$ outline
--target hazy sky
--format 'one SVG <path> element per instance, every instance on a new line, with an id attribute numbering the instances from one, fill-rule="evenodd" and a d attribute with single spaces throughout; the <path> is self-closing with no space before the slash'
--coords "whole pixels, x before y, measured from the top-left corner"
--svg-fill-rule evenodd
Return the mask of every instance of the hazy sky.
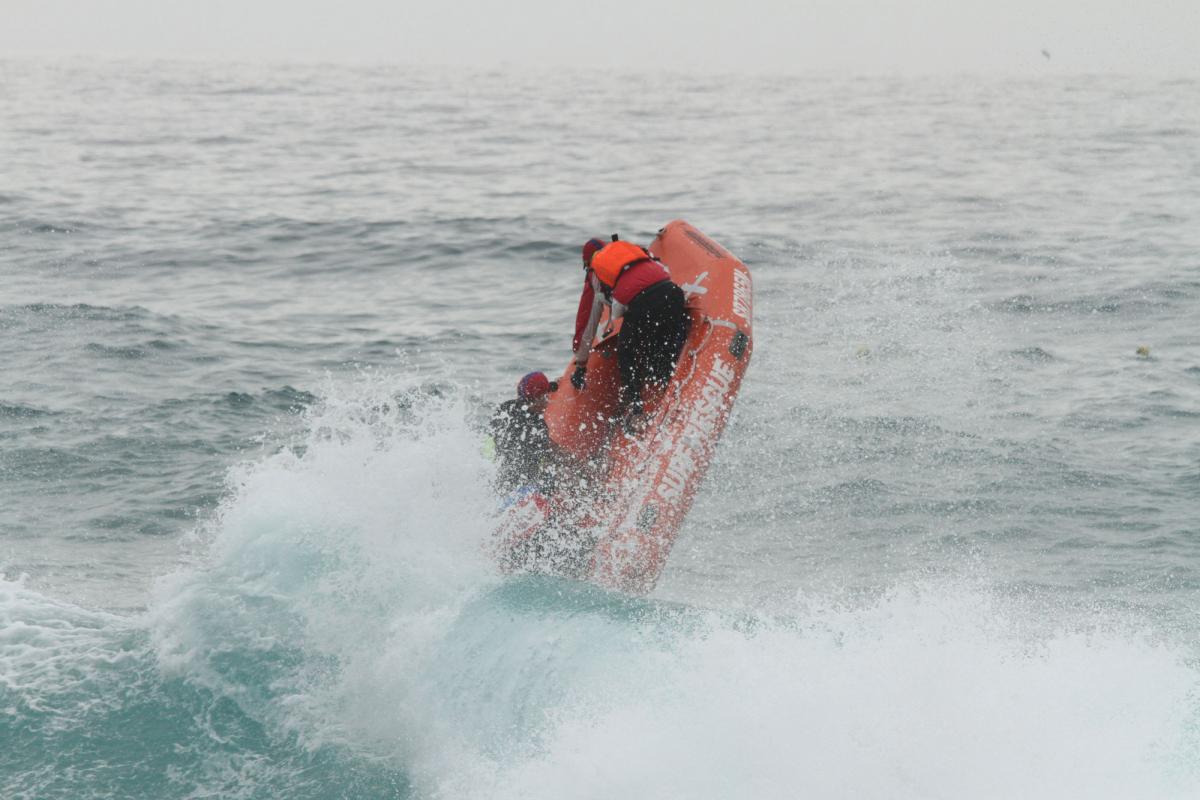
<path id="1" fill-rule="evenodd" d="M 0 51 L 269 59 L 309 59 L 479 65 L 507 63 L 726 71 L 950 72 L 1107 71 L 1199 75 L 1200 71 L 1200 0 L 709 0 L 609 0 L 591 3 L 520 0 L 504 3 L 478 0 L 151 0 L 0 0 Z"/>

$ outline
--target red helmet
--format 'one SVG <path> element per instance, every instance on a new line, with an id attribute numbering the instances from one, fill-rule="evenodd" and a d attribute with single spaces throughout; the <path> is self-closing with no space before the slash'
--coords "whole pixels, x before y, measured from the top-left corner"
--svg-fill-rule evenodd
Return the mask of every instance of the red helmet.
<path id="1" fill-rule="evenodd" d="M 553 390 L 553 385 L 543 372 L 535 371 L 527 374 L 520 379 L 517 388 L 517 393 L 520 398 L 526 400 L 532 400 L 544 396 Z"/>
<path id="2" fill-rule="evenodd" d="M 582 246 L 582 259 L 585 267 L 589 266 L 592 258 L 594 254 L 604 247 L 607 243 L 597 238 L 591 238 Z"/>

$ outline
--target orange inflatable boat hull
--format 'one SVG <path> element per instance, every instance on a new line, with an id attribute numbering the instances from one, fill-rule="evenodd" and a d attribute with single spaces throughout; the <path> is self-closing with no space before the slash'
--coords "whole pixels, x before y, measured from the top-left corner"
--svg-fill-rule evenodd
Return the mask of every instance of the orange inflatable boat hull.
<path id="1" fill-rule="evenodd" d="M 753 345 L 751 276 L 745 265 L 718 244 L 684 221 L 673 221 L 661 230 L 648 249 L 669 267 L 673 281 L 684 289 L 691 326 L 674 375 L 666 388 L 645 397 L 645 416 L 638 432 L 627 432 L 614 422 L 618 382 L 616 346 L 620 320 L 598 341 L 589 358 L 586 389 L 576 393 L 569 380 L 574 365 L 569 363 L 547 408 L 546 419 L 552 441 L 581 465 L 593 465 L 580 471 L 598 485 L 587 492 L 593 547 L 581 577 L 623 591 L 646 592 L 654 587 L 710 464 L 750 361 Z"/>

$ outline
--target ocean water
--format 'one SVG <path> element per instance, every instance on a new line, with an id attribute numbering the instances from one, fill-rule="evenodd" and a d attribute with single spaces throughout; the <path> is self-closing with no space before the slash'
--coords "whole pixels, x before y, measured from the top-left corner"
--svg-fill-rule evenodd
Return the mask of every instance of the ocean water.
<path id="1" fill-rule="evenodd" d="M 1200 792 L 1200 81 L 1135 77 L 964 78 L 728 77 L 167 62 L 0 60 L 0 796 L 7 798 L 1191 798 Z M 485 555 L 495 505 L 478 427 L 524 371 L 565 367 L 580 276 L 579 243 L 610 231 L 644 241 L 669 219 L 686 218 L 743 259 L 755 275 L 755 357 L 712 469 L 655 592 L 634 598 L 559 579 L 502 576 Z"/>

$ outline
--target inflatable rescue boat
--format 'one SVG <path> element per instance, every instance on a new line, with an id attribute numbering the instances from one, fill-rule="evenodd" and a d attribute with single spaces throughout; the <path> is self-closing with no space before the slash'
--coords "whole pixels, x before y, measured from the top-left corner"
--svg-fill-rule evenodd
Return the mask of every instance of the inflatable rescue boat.
<path id="1" fill-rule="evenodd" d="M 603 321 L 588 362 L 586 389 L 574 391 L 569 379 L 574 365 L 569 363 L 546 407 L 545 418 L 550 438 L 568 475 L 559 475 L 552 492 L 525 491 L 505 508 L 496 538 L 497 556 L 505 569 L 557 572 L 625 591 L 649 592 L 656 582 L 710 464 L 752 354 L 752 284 L 749 269 L 725 249 L 686 222 L 675 221 L 662 228 L 647 249 L 668 267 L 673 281 L 684 290 L 690 328 L 670 383 L 645 395 L 645 412 L 635 430 L 629 430 L 616 418 L 618 389 L 617 342 L 622 320 Z"/>

